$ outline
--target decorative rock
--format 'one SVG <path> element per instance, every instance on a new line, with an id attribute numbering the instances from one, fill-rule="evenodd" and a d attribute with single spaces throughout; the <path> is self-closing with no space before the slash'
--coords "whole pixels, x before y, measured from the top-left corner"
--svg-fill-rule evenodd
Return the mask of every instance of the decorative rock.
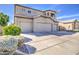
<path id="1" fill-rule="evenodd" d="M 18 36 L 2 36 L 2 38 L 0 38 L 0 55 L 6 55 L 13 54 L 17 49 L 19 44 L 20 47 L 23 43 L 23 39 L 22 41 L 21 38 Z"/>

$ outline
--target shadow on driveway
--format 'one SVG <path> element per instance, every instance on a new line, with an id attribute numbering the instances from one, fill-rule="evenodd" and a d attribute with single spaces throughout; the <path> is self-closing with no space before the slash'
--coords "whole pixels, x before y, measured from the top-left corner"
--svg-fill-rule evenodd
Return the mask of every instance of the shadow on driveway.
<path id="1" fill-rule="evenodd" d="M 30 38 L 24 37 L 24 43 L 32 41 L 32 39 Z"/>
<path id="2" fill-rule="evenodd" d="M 74 32 L 70 32 L 64 31 L 61 31 L 53 33 L 53 35 L 60 36 L 67 35 L 71 35 L 76 33 Z"/>
<path id="3" fill-rule="evenodd" d="M 54 35 L 58 36 L 69 35 L 75 34 L 75 32 L 71 32 L 63 31 L 59 31 L 57 32 L 52 32 L 48 33 L 50 32 L 40 33 L 27 33 L 28 35 L 41 36 Z"/>
<path id="4" fill-rule="evenodd" d="M 30 45 L 28 45 L 24 44 L 23 46 L 18 48 L 18 50 L 26 54 L 32 54 L 36 52 L 36 48 Z"/>

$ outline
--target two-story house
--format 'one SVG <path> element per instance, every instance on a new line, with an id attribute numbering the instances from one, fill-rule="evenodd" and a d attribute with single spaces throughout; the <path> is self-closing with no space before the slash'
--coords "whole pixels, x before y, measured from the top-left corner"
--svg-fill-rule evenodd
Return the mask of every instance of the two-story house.
<path id="1" fill-rule="evenodd" d="M 20 27 L 21 27 L 23 33 L 34 32 L 54 32 L 58 30 L 58 22 L 56 20 L 56 11 L 50 10 L 44 10 L 46 11 L 39 10 L 32 8 L 20 5 L 15 4 L 14 7 L 15 5 L 14 12 L 14 23 Z"/>

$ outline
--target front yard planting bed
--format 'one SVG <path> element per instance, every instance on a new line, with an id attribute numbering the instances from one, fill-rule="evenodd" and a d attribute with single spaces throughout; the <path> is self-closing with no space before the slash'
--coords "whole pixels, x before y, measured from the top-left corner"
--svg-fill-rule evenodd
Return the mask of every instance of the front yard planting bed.
<path id="1" fill-rule="evenodd" d="M 24 41 L 24 37 L 22 36 L 12 36 L 8 35 L 10 36 L 0 36 L 0 55 L 9 55 L 14 54 L 14 53 L 17 49 L 18 47 L 22 46 Z"/>

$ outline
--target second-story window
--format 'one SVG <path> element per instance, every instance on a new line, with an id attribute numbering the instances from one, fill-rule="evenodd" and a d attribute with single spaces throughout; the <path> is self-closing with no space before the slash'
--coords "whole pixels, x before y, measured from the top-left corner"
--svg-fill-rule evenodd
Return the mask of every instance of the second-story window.
<path id="1" fill-rule="evenodd" d="M 55 16 L 52 12 L 51 15 L 51 17 L 54 17 Z"/>
<path id="2" fill-rule="evenodd" d="M 31 12 L 29 9 L 28 11 L 29 15 Z"/>

